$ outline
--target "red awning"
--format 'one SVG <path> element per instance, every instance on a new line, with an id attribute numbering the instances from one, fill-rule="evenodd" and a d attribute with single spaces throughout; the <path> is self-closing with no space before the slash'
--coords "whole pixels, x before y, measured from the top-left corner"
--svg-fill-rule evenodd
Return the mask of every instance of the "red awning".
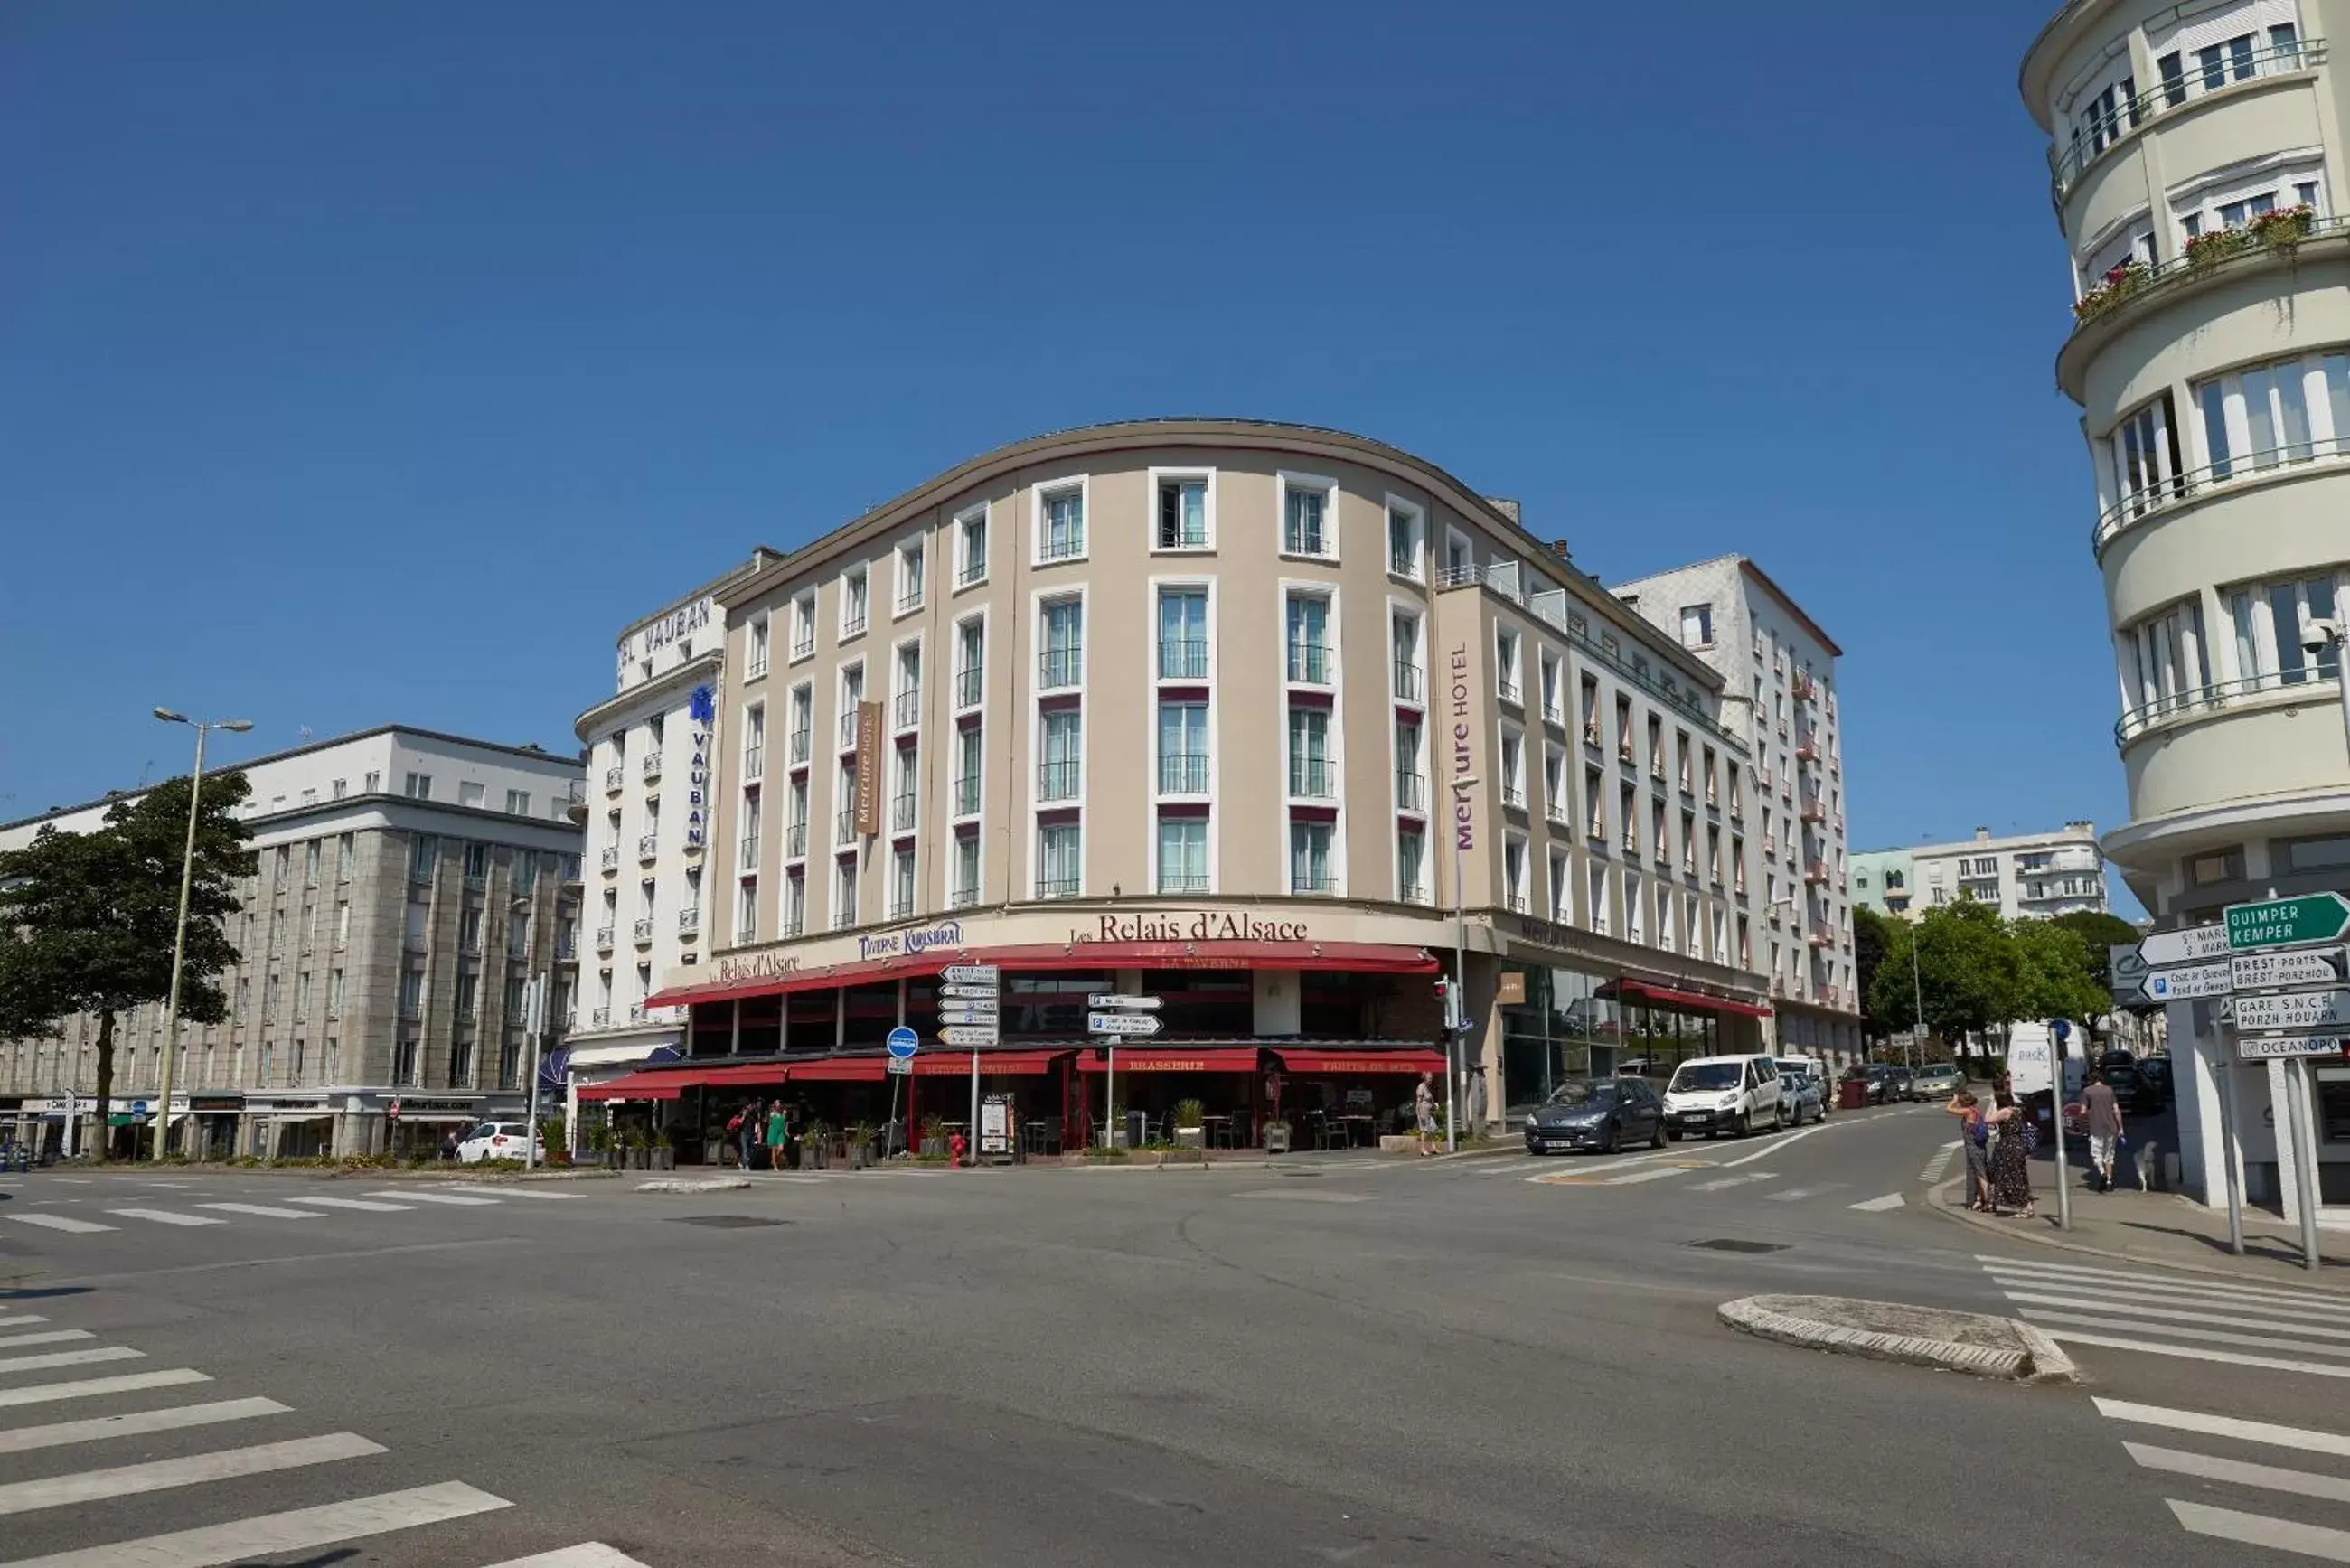
<path id="1" fill-rule="evenodd" d="M 1253 1047 L 1243 1048 L 1122 1047 L 1118 1048 L 1117 1070 L 1121 1073 L 1138 1072 L 1244 1073 L 1255 1070 L 1259 1052 Z M 1110 1067 L 1107 1060 L 1090 1052 L 1077 1058 L 1080 1070 L 1087 1073 L 1105 1073 Z"/>
<path id="2" fill-rule="evenodd" d="M 1284 1068 L 1291 1073 L 1311 1075 L 1409 1074 L 1426 1072 L 1442 1075 L 1446 1069 L 1444 1055 L 1433 1050 L 1421 1050 L 1357 1053 L 1283 1049 L 1274 1051 Z"/>
<path id="3" fill-rule="evenodd" d="M 791 1082 L 839 1082 L 879 1083 L 887 1077 L 887 1057 L 835 1058 L 792 1063 L 788 1064 Z"/>
<path id="4" fill-rule="evenodd" d="M 1618 982 L 1619 997 L 1637 998 L 1736 1015 L 1761 1017 L 1771 1015 L 1771 1008 L 1732 999 L 1708 995 L 1654 985 L 1627 979 Z"/>
<path id="5" fill-rule="evenodd" d="M 701 1081 L 710 1086 L 782 1085 L 791 1076 L 791 1064 L 786 1063 L 770 1063 L 762 1064 L 741 1064 L 718 1067 L 707 1071 Z"/>
<path id="6" fill-rule="evenodd" d="M 950 964 L 987 963 L 1015 971 L 1118 969 L 1263 969 L 1373 973 L 1433 974 L 1441 967 L 1423 948 L 1379 943 L 1225 939 L 1152 940 L 1095 940 L 953 950 L 932 949 L 923 954 L 804 969 L 736 981 L 713 981 L 665 989 L 648 999 L 648 1005 L 662 1006 L 752 998 L 802 991 L 875 983 L 898 978 L 931 976 Z"/>
<path id="7" fill-rule="evenodd" d="M 600 1101 L 620 1099 L 646 1099 L 672 1100 L 679 1097 L 682 1088 L 704 1082 L 708 1069 L 684 1068 L 654 1068 L 637 1072 L 608 1082 L 581 1086 L 577 1095 L 581 1101 Z"/>
<path id="8" fill-rule="evenodd" d="M 978 1055 L 980 1075 L 1031 1075 L 1047 1073 L 1066 1051 L 982 1051 Z M 972 1069 L 972 1053 L 941 1048 L 924 1053 L 915 1059 L 915 1075 L 925 1076 L 968 1076 Z"/>

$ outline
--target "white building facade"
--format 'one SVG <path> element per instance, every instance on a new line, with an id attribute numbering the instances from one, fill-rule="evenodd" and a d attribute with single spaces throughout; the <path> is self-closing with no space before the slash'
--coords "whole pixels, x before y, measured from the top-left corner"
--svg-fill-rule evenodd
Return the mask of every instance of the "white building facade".
<path id="1" fill-rule="evenodd" d="M 1992 906 L 2005 918 L 2047 918 L 2081 911 L 2109 912 L 2101 854 L 2094 824 L 2083 819 L 2068 823 L 2056 832 L 1993 836 L 1987 828 L 1978 827 L 1970 839 L 1953 843 L 1917 846 L 1904 851 L 1908 862 L 1908 887 L 1918 909 L 1948 905 L 1964 899 Z"/>
<path id="2" fill-rule="evenodd" d="M 1616 593 L 1723 677 L 1722 725 L 1751 746 L 1767 936 L 1755 959 L 1771 981 L 1782 1045 L 1838 1051 L 1856 1049 L 1862 1034 L 1852 928 L 1841 720 L 1835 663 L 1843 651 L 1806 612 L 1750 558 L 1733 554 L 1620 584 Z"/>
<path id="3" fill-rule="evenodd" d="M 2115 740 L 2127 782 L 2130 819 L 2106 837 L 2103 849 L 2162 928 L 2210 922 L 2231 901 L 2350 885 L 2350 760 L 2340 708 L 2341 659 L 2316 623 L 2340 620 L 2350 589 L 2350 169 L 2345 169 L 2344 89 L 2328 42 L 2350 18 L 2345 0 L 2223 0 L 2209 5 L 2073 0 L 2043 29 L 2024 57 L 2020 86 L 2028 109 L 2051 136 L 2052 196 L 2067 252 L 2074 323 L 2056 356 L 2058 385 L 2080 405 L 2095 500 L 2083 504 L 2105 589 L 2121 692 Z M 2223 1189 L 2211 1003 L 2169 1009 L 2186 1186 L 2212 1200 Z M 2275 1135 L 2288 1077 L 2274 1066 L 2238 1070 L 2237 1135 L 2251 1193 L 2289 1200 L 2294 1184 Z M 2324 1065 L 2314 1074 L 2323 1199 L 2350 1204 L 2350 1066 Z"/>

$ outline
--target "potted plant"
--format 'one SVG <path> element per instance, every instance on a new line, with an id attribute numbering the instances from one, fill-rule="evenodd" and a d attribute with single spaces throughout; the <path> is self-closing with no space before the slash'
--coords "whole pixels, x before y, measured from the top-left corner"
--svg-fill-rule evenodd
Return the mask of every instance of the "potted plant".
<path id="1" fill-rule="evenodd" d="M 1178 1102 L 1174 1111 L 1173 1141 L 1175 1147 L 1184 1148 L 1204 1148 L 1204 1103 L 1198 1098 L 1187 1098 Z"/>
<path id="2" fill-rule="evenodd" d="M 943 1118 L 932 1112 L 921 1117 L 919 1152 L 921 1157 L 943 1158 L 947 1152 L 946 1142 L 943 1131 Z"/>
<path id="3" fill-rule="evenodd" d="M 804 1130 L 802 1168 L 809 1169 L 828 1168 L 833 1129 L 827 1122 L 818 1119 L 809 1123 Z"/>
<path id="4" fill-rule="evenodd" d="M 2314 209 L 2305 203 L 2294 207 L 2257 215 L 2248 223 L 2249 238 L 2289 258 L 2302 241 L 2311 233 L 2314 219 Z"/>
<path id="5" fill-rule="evenodd" d="M 650 1141 L 651 1168 L 658 1170 L 673 1170 L 675 1167 L 675 1150 L 671 1134 L 665 1129 L 655 1134 Z"/>
<path id="6" fill-rule="evenodd" d="M 1263 1149 L 1269 1154 L 1284 1154 L 1291 1151 L 1291 1124 L 1284 1119 L 1274 1119 L 1265 1123 L 1263 1129 Z"/>
<path id="7" fill-rule="evenodd" d="M 2076 324 L 2085 324 L 2100 317 L 2145 287 L 2151 279 L 2150 268 L 2134 255 L 2110 268 L 2096 286 L 2083 295 L 2074 306 Z"/>
<path id="8" fill-rule="evenodd" d="M 626 1132 L 625 1168 L 633 1170 L 650 1169 L 650 1141 L 644 1128 L 632 1127 Z"/>
<path id="9" fill-rule="evenodd" d="M 860 1122 L 851 1127 L 847 1136 L 847 1168 L 852 1170 L 862 1169 L 871 1166 L 876 1132 L 870 1123 Z"/>

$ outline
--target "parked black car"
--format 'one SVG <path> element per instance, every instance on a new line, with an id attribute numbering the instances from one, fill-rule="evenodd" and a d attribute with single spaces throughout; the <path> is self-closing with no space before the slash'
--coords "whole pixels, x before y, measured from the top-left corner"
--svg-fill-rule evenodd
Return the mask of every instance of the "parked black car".
<path id="1" fill-rule="evenodd" d="M 2155 1084 L 2166 1102 L 2176 1096 L 2169 1059 L 2162 1056 L 2148 1057 L 2137 1064 L 2137 1069 Z"/>
<path id="2" fill-rule="evenodd" d="M 1659 1149 L 1666 1144 L 1661 1099 L 1646 1079 L 1620 1077 L 1563 1081 L 1526 1120 L 1523 1135 L 1529 1154 L 1583 1149 L 1611 1151 L 1627 1145 L 1644 1141 Z"/>
<path id="3" fill-rule="evenodd" d="M 2158 1115 L 2162 1110 L 2164 1102 L 2160 1089 L 2135 1063 L 2101 1067 L 2101 1075 L 2125 1112 L 2131 1115 Z"/>
<path id="4" fill-rule="evenodd" d="M 1879 1098 L 1886 1102 L 1903 1102 L 1913 1098 L 1913 1071 L 1906 1065 L 1891 1064 L 1883 1068 L 1884 1087 Z"/>

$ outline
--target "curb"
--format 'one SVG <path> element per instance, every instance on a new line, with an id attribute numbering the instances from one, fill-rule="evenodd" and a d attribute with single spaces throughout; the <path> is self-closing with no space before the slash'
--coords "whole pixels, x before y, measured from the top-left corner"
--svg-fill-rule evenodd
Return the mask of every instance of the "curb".
<path id="1" fill-rule="evenodd" d="M 1999 1350 L 1930 1338 L 1841 1327 L 1782 1314 L 1761 1304 L 1767 1297 L 1746 1297 L 1721 1304 L 1718 1318 L 1733 1330 L 1790 1345 L 2026 1383 L 2078 1383 L 2075 1364 L 2041 1331 L 2013 1320 L 2007 1320 L 2026 1345 L 2022 1350 Z"/>
<path id="2" fill-rule="evenodd" d="M 2244 1283 L 2260 1282 L 2263 1277 L 2243 1270 L 2159 1259 L 2099 1247 L 2037 1230 L 2010 1228 L 1966 1211 L 1944 1199 L 1965 1178 L 1954 1176 L 1930 1189 L 1925 1209 L 1951 1222 L 1994 1236 L 2116 1262 Z M 2328 1281 L 2322 1274 L 2301 1282 L 2276 1281 L 2272 1282 L 2315 1292 L 2350 1296 L 2350 1282 Z M 2328 1267 L 2343 1268 L 2341 1261 L 2328 1258 L 2323 1261 Z"/>
<path id="3" fill-rule="evenodd" d="M 639 1183 L 633 1189 L 639 1192 L 654 1193 L 682 1193 L 691 1194 L 750 1189 L 754 1184 L 748 1178 L 736 1177 L 728 1179 L 658 1179 Z"/>

